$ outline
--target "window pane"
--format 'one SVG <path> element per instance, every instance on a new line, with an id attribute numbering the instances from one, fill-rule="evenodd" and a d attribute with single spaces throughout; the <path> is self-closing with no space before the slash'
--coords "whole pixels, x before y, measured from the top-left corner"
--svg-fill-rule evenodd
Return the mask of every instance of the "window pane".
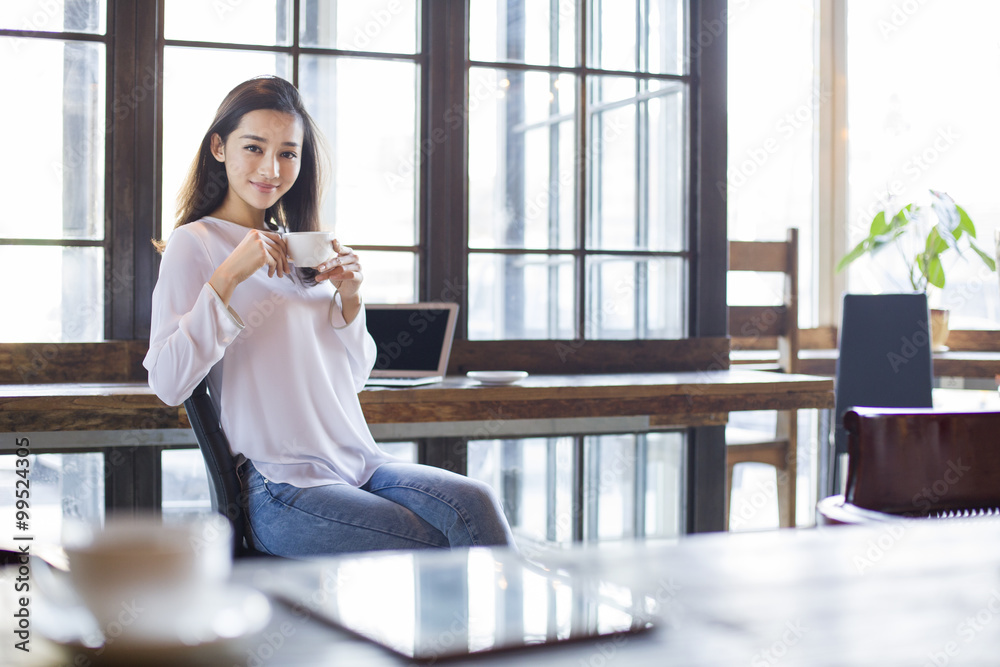
<path id="1" fill-rule="evenodd" d="M 647 258 L 629 258 L 602 256 L 594 256 L 587 259 L 587 306 L 585 339 L 677 339 L 685 337 L 687 331 L 683 296 L 686 292 L 686 260 L 671 257 Z"/>
<path id="2" fill-rule="evenodd" d="M 639 144 L 648 148 L 640 163 L 643 187 L 641 193 L 646 205 L 646 223 L 636 247 L 652 250 L 681 250 L 687 247 L 687 200 L 688 182 L 686 177 L 687 133 L 685 109 L 687 97 L 681 87 L 672 83 L 649 81 L 650 92 L 656 95 L 640 105 L 640 117 L 643 121 L 647 139 Z"/>
<path id="3" fill-rule="evenodd" d="M 265 45 L 286 45 L 291 43 L 292 3 L 281 0 L 214 0 L 210 3 L 203 0 L 171 0 L 165 2 L 164 19 L 165 38 L 169 40 L 183 40 L 207 42 Z"/>
<path id="4" fill-rule="evenodd" d="M 401 442 L 381 443 L 377 443 L 381 450 L 406 462 L 417 463 L 417 445 L 413 442 Z"/>
<path id="5" fill-rule="evenodd" d="M 102 248 L 76 247 L 0 246 L 0 284 L 8 286 L 5 295 L 6 316 L 0 319 L 0 342 L 91 342 L 104 340 L 104 253 Z M 132 289 L 131 277 L 123 276 L 113 281 L 106 289 Z M 10 287 L 25 283 L 26 277 L 30 277 L 30 289 L 14 289 Z"/>
<path id="6" fill-rule="evenodd" d="M 576 243 L 576 129 L 575 114 L 576 80 L 572 75 L 475 68 L 470 71 L 469 136 L 469 222 L 470 248 L 572 248 Z"/>
<path id="7" fill-rule="evenodd" d="M 495 0 L 476 0 L 470 3 L 470 34 L 469 47 L 471 60 L 488 62 L 514 62 L 538 65 L 557 65 L 571 67 L 576 65 L 576 39 L 577 3 L 572 1 L 548 2 L 507 2 Z"/>
<path id="8" fill-rule="evenodd" d="M 413 303 L 417 301 L 416 278 L 416 257 L 413 253 L 393 252 L 383 252 L 371 250 L 359 250 L 358 253 L 364 278 L 363 289 L 364 301 L 371 303 Z M 338 236 L 349 247 L 353 242 L 349 237 Z"/>
<path id="9" fill-rule="evenodd" d="M 574 276 L 574 261 L 572 257 L 553 255 L 498 255 L 477 253 L 469 256 L 469 340 L 536 339 L 570 339 L 575 337 Z"/>
<path id="10" fill-rule="evenodd" d="M 179 449 L 161 451 L 162 510 L 164 521 L 181 521 L 212 512 L 208 479 L 203 457 L 199 449 Z"/>
<path id="11" fill-rule="evenodd" d="M 590 136 L 591 146 L 590 175 L 589 246 L 596 249 L 680 250 L 685 246 L 685 158 L 684 105 L 682 87 L 673 83 L 646 82 L 624 77 L 596 77 L 591 79 L 591 115 Z"/>
<path id="12" fill-rule="evenodd" d="M 417 33 L 419 6 L 416 0 L 302 0 L 300 13 L 300 42 L 301 46 L 333 48 L 345 50 L 412 54 L 418 52 Z"/>
<path id="13" fill-rule="evenodd" d="M 567 543 L 571 541 L 575 514 L 573 504 L 573 452 L 574 440 L 570 438 L 535 438 L 533 439 L 473 441 L 468 442 L 468 476 L 486 483 L 495 489 L 517 539 L 522 541 Z"/>
<path id="14" fill-rule="evenodd" d="M 76 32 L 102 34 L 106 33 L 106 0 L 72 0 L 68 3 L 64 0 L 20 0 L 0 3 L 0 29 L 46 32 Z"/>
<path id="15" fill-rule="evenodd" d="M 588 60 L 592 67 L 607 70 L 679 74 L 684 73 L 684 64 L 686 21 L 684 0 L 651 0 L 647 3 L 613 3 L 602 0 L 592 0 L 590 15 L 591 34 L 590 38 L 591 48 Z"/>
<path id="16" fill-rule="evenodd" d="M 30 531 L 36 542 L 53 545 L 61 543 L 63 522 L 67 519 L 79 520 L 98 525 L 103 522 L 105 502 L 104 477 L 104 457 L 98 453 L 79 454 L 40 454 L 27 456 L 31 492 Z M 25 468 L 17 467 L 15 455 L 1 455 L 0 460 L 0 522 L 12 528 L 15 524 L 15 483 L 20 478 L 16 472 Z"/>
<path id="17" fill-rule="evenodd" d="M 1000 104 L 1000 89 L 983 83 L 999 79 L 1000 71 L 995 27 L 1000 20 L 1000 3 L 982 0 L 943 4 L 922 3 L 917 11 L 902 13 L 899 5 L 887 0 L 850 3 L 847 20 L 848 72 L 849 171 L 848 248 L 866 235 L 873 217 L 885 206 L 892 216 L 902 205 L 915 201 L 927 204 L 929 188 L 948 192 L 975 222 L 980 247 L 991 253 L 995 228 L 1000 228 L 1000 201 L 996 196 L 996 156 L 1000 150 L 1000 135 L 996 131 L 996 110 Z M 996 276 L 970 253 L 965 257 L 944 258 L 947 282 L 944 290 L 931 289 L 932 305 L 949 308 L 952 328 L 976 327 L 997 328 L 1000 316 Z M 862 292 L 911 291 L 906 267 L 895 248 L 887 248 L 873 262 L 865 258 L 851 265 L 848 276 L 849 289 Z"/>
<path id="18" fill-rule="evenodd" d="M 681 534 L 683 515 L 683 435 L 676 433 L 656 433 L 645 435 L 590 436 L 584 439 L 584 541 L 616 540 L 645 537 L 673 538 Z"/>
<path id="19" fill-rule="evenodd" d="M 17 136 L 31 137 L 31 148 L 17 151 L 17 159 L 0 160 L 0 181 L 7 192 L 19 194 L 15 197 L 7 197 L 5 214 L 0 219 L 0 237 L 12 238 L 77 239 L 102 239 L 104 234 L 104 149 L 106 137 L 105 100 L 106 93 L 105 48 L 104 44 L 40 39 L 16 39 L 0 37 L 0 52 L 16 56 L 17 66 L 2 67 L 0 83 L 7 99 L 21 102 L 0 104 L 0 124 L 7 128 L 17 128 Z"/>
<path id="20" fill-rule="evenodd" d="M 240 83 L 255 76 L 269 74 L 291 79 L 291 64 L 288 55 L 259 52 L 203 49 L 179 47 L 165 47 L 164 53 L 163 154 L 163 185 L 162 238 L 166 238 L 175 224 L 175 199 L 205 133 L 209 128 L 219 105 L 230 90 Z M 211 77 L 201 76 L 204 71 L 214 72 Z"/>
<path id="21" fill-rule="evenodd" d="M 419 162 L 416 135 L 418 68 L 412 63 L 357 59 L 303 56 L 300 62 L 300 89 L 311 114 L 323 132 L 329 149 L 331 172 L 323 211 L 325 227 L 336 229 L 338 236 L 360 245 L 415 245 L 417 237 L 416 209 Z"/>

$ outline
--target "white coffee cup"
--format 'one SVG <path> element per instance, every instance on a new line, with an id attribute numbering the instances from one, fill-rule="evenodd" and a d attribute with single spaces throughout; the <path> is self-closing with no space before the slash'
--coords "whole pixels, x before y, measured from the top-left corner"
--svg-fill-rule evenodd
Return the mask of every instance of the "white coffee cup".
<path id="1" fill-rule="evenodd" d="M 232 531 L 228 520 L 218 515 L 209 515 L 198 519 L 174 523 L 164 523 L 156 516 L 122 519 L 108 518 L 103 529 L 79 524 L 68 526 L 64 533 L 64 549 L 67 555 L 70 581 L 82 602 L 91 612 L 104 637 L 137 639 L 162 632 L 162 627 L 198 606 L 206 595 L 217 594 L 218 588 L 227 581 L 231 568 Z"/>
<path id="2" fill-rule="evenodd" d="M 318 231 L 314 232 L 290 232 L 283 235 L 287 246 L 289 255 L 293 263 L 300 268 L 315 268 L 332 257 L 334 253 L 332 243 L 335 233 L 326 231 Z"/>

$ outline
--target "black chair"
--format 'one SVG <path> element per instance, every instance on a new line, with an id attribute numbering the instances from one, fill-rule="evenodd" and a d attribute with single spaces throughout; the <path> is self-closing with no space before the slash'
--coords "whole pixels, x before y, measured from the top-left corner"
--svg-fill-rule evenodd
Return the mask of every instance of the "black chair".
<path id="1" fill-rule="evenodd" d="M 852 407 L 910 408 L 933 408 L 932 390 L 933 384 L 932 351 L 929 328 L 929 314 L 926 295 L 922 293 L 871 295 L 849 294 L 844 295 L 835 386 L 834 440 L 827 462 L 825 496 L 832 496 L 842 492 L 840 457 L 848 452 L 848 434 L 843 425 L 843 416 Z"/>
<path id="2" fill-rule="evenodd" d="M 208 391 L 207 378 L 196 387 L 190 398 L 183 403 L 204 459 L 207 471 L 213 510 L 228 518 L 232 526 L 234 539 L 233 550 L 234 556 L 239 557 L 269 555 L 252 548 L 245 532 L 244 498 L 229 444 L 221 425 L 217 411 Z"/>

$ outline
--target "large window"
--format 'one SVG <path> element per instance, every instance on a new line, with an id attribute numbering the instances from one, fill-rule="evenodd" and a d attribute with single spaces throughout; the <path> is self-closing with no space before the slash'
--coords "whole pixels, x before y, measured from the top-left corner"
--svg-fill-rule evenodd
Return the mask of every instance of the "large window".
<path id="1" fill-rule="evenodd" d="M 33 341 L 51 343 L 103 340 L 105 332 L 105 260 L 109 239 L 105 229 L 107 111 L 106 107 L 108 43 L 105 1 L 97 0 L 54 0 L 45 3 L 7 2 L 0 4 L 0 59 L 6 64 L 0 77 L 0 86 L 5 92 L 0 117 L 12 150 L 0 166 L 0 178 L 5 196 L 5 212 L 0 221 L 0 282 L 5 286 L 4 316 L 0 321 L 0 342 Z"/>
<path id="2" fill-rule="evenodd" d="M 595 0 L 587 3 L 475 2 L 470 5 L 469 130 L 469 339 L 601 339 L 680 338 L 686 336 L 688 98 L 689 78 L 684 68 L 686 12 L 681 0 L 649 0 L 613 5 Z"/>
<path id="3" fill-rule="evenodd" d="M 10 285 L 29 277 L 33 289 L 10 294 L 17 317 L 0 324 L 0 341 L 62 342 L 144 338 L 148 334 L 149 304 L 159 262 L 148 240 L 168 237 L 175 221 L 176 195 L 218 104 L 234 85 L 257 74 L 279 74 L 299 86 L 327 141 L 331 170 L 322 223 L 363 254 L 368 301 L 460 300 L 465 306 L 458 336 L 472 340 L 523 339 L 677 339 L 702 334 L 690 297 L 696 270 L 699 180 L 692 170 L 700 147 L 694 115 L 722 112 L 698 105 L 697 60 L 715 38 L 710 23 L 722 10 L 718 1 L 692 9 L 686 0 L 575 1 L 253 0 L 235 3 L 174 0 L 145 4 L 82 0 L 19 0 L 0 7 L 0 48 L 19 66 L 6 68 L 3 87 L 24 103 L 4 105 L 0 118 L 33 138 L 34 149 L 0 167 L 0 179 L 21 196 L 12 199 L 0 236 L 0 276 Z M 689 36 L 701 19 L 709 40 L 692 55 Z"/>
<path id="4" fill-rule="evenodd" d="M 997 198 L 995 157 L 1000 149 L 994 110 L 1000 105 L 1000 90 L 992 83 L 1000 79 L 1000 55 L 994 27 L 1000 22 L 1000 4 L 987 0 L 941 3 L 900 3 L 889 0 L 850 1 L 847 14 L 847 109 L 849 134 L 847 172 L 849 203 L 846 225 L 849 247 L 866 235 L 873 215 L 885 207 L 892 213 L 913 200 L 926 202 L 928 188 L 948 192 L 975 221 L 981 246 L 992 252 L 994 230 L 1000 228 L 1000 202 Z M 931 304 L 950 309 L 953 328 L 997 328 L 1000 324 L 1000 301 L 996 277 L 977 260 L 954 257 L 946 266 L 947 282 L 943 291 L 930 291 Z M 905 265 L 886 250 L 878 260 L 860 262 L 850 270 L 848 286 L 854 292 L 910 291 Z"/>
<path id="5" fill-rule="evenodd" d="M 163 234 L 169 233 L 174 221 L 173 199 L 222 98 L 233 86 L 256 75 L 271 74 L 289 79 L 301 90 L 308 109 L 324 134 L 330 159 L 328 189 L 323 208 L 323 225 L 362 253 L 366 278 L 366 298 L 371 301 L 414 301 L 417 297 L 419 251 L 417 146 L 420 67 L 418 31 L 419 3 L 414 0 L 300 0 L 257 0 L 239 3 L 207 3 L 200 0 L 168 0 L 165 5 L 163 160 Z"/>

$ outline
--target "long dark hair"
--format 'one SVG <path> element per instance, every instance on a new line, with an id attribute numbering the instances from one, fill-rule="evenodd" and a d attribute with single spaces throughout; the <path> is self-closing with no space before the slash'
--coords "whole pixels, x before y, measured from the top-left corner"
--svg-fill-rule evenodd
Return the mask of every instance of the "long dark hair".
<path id="1" fill-rule="evenodd" d="M 274 228 L 280 226 L 290 231 L 316 231 L 320 229 L 320 203 L 323 187 L 323 177 L 326 157 L 321 136 L 314 122 L 306 110 L 299 92 L 290 82 L 275 76 L 260 76 L 241 83 L 228 94 L 219 107 L 212 123 L 205 135 L 184 184 L 178 194 L 176 227 L 201 219 L 221 206 L 228 190 L 228 182 L 224 164 L 214 158 L 211 151 L 212 134 L 219 134 L 223 142 L 240 123 L 244 115 L 254 110 L 273 110 L 292 114 L 301 119 L 304 131 L 299 174 L 293 186 L 272 206 L 265 211 L 265 223 Z M 156 244 L 162 250 L 163 246 L 161 242 Z"/>

